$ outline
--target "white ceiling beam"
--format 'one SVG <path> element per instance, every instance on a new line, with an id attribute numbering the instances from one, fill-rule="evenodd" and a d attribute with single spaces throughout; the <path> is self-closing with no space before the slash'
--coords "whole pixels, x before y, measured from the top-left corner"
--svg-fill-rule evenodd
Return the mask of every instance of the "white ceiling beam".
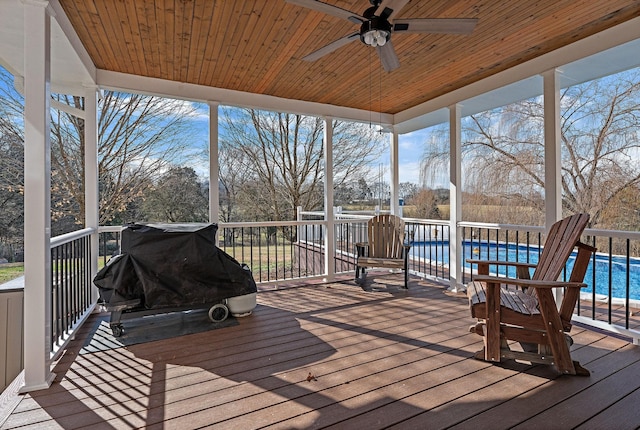
<path id="1" fill-rule="evenodd" d="M 85 112 L 82 110 L 61 102 L 57 100 L 52 98 L 50 102 L 52 107 L 58 110 L 62 111 L 79 118 L 85 119 Z"/>
<path id="2" fill-rule="evenodd" d="M 101 88 L 180 99 L 204 102 L 214 100 L 224 105 L 300 114 L 321 117 L 329 116 L 333 118 L 365 123 L 371 123 L 384 126 L 390 125 L 394 115 L 325 104 L 304 101 L 218 88 L 133 75 L 99 69 L 97 73 L 97 83 Z"/>

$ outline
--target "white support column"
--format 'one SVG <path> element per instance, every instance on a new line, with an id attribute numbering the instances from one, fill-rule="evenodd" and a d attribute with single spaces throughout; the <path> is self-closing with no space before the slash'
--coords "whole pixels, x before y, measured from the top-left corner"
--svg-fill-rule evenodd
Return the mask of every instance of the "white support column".
<path id="1" fill-rule="evenodd" d="M 85 88 L 84 103 L 84 114 L 85 128 L 84 132 L 85 156 L 85 227 L 96 229 L 91 238 L 91 280 L 98 271 L 99 245 L 99 192 L 98 151 L 98 88 L 94 86 Z M 95 302 L 98 298 L 98 292 L 95 286 L 92 289 L 92 300 Z"/>
<path id="2" fill-rule="evenodd" d="M 457 104 L 449 107 L 450 115 L 449 121 L 450 125 L 450 229 L 449 236 L 450 258 L 449 271 L 450 269 L 450 286 L 447 290 L 455 293 L 462 292 L 466 290 L 462 280 L 462 269 L 463 265 L 462 256 L 462 239 L 461 230 L 458 226 L 462 216 L 461 197 L 462 192 L 461 175 L 461 106 Z"/>
<path id="3" fill-rule="evenodd" d="M 544 128 L 545 150 L 545 227 L 548 232 L 552 224 L 562 218 L 561 164 L 561 124 L 560 93 L 559 78 L 557 70 L 553 69 L 543 74 L 544 82 Z"/>
<path id="4" fill-rule="evenodd" d="M 324 188 L 325 192 L 324 207 L 324 217 L 327 224 L 325 238 L 325 245 L 324 260 L 326 279 L 328 281 L 333 281 L 335 277 L 334 255 L 335 251 L 335 226 L 333 180 L 333 126 L 331 117 L 324 118 Z"/>
<path id="5" fill-rule="evenodd" d="M 392 214 L 402 216 L 399 207 L 399 143 L 398 134 L 395 127 L 390 135 L 390 147 L 391 185 L 390 208 Z"/>
<path id="6" fill-rule="evenodd" d="M 209 221 L 212 223 L 219 223 L 219 188 L 218 184 L 219 174 L 219 103 L 215 102 L 209 102 L 210 113 L 209 126 L 209 202 Z"/>
<path id="7" fill-rule="evenodd" d="M 543 86 L 544 108 L 545 182 L 545 228 L 548 233 L 553 224 L 562 218 L 561 157 L 561 120 L 560 97 L 559 75 L 557 70 L 553 69 L 543 74 L 544 81 Z M 562 289 L 556 288 L 553 293 L 557 304 L 561 304 L 563 294 Z"/>
<path id="8" fill-rule="evenodd" d="M 50 58 L 51 33 L 48 2 L 24 0 L 24 28 L 26 29 L 24 38 L 25 68 L 24 114 L 25 122 L 24 179 L 25 184 L 24 207 L 25 220 L 24 237 L 25 246 L 24 331 L 24 369 L 25 385 L 21 388 L 23 392 L 48 388 L 55 377 L 50 368 L 51 290 L 51 264 L 50 241 L 51 234 L 50 199 L 51 148 L 50 141 Z"/>

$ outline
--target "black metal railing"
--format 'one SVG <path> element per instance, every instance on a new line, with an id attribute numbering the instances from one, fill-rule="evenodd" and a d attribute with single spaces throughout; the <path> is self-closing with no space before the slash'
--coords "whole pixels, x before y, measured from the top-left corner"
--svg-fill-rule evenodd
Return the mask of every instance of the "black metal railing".
<path id="1" fill-rule="evenodd" d="M 101 267 L 105 265 L 111 257 L 120 253 L 120 244 L 122 227 L 118 226 L 110 226 L 108 227 L 100 227 L 99 242 L 98 248 L 99 256 L 98 266 Z"/>
<path id="2" fill-rule="evenodd" d="M 593 257 L 584 281 L 590 286 L 583 290 L 576 310 L 577 320 L 591 324 L 603 323 L 631 331 L 625 333 L 637 340 L 640 336 L 635 337 L 640 327 L 640 274 L 640 233 L 632 232 L 597 230 L 587 230 L 581 240 L 599 249 Z"/>
<path id="3" fill-rule="evenodd" d="M 413 235 L 413 243 L 410 251 L 409 270 L 420 276 L 448 281 L 450 279 L 449 262 L 451 258 L 449 243 L 450 231 L 450 225 L 446 222 L 435 220 L 420 220 L 414 219 L 406 221 L 407 230 Z"/>
<path id="4" fill-rule="evenodd" d="M 537 261 L 542 249 L 544 229 L 527 226 L 505 225 L 487 225 L 468 223 L 462 229 L 462 265 L 463 282 L 467 283 L 471 280 L 474 267 L 467 261 L 468 259 L 502 261 L 516 261 L 529 263 Z M 509 276 L 515 276 L 515 268 L 510 268 L 504 273 Z M 497 268 L 493 266 L 495 274 Z"/>
<path id="5" fill-rule="evenodd" d="M 245 264 L 250 268 L 256 283 L 264 283 L 319 276 L 324 274 L 325 270 L 323 260 L 325 233 L 325 227 L 321 222 L 315 221 L 297 222 L 233 223 L 226 223 L 220 226 L 218 232 L 218 247 L 241 263 Z"/>
<path id="6" fill-rule="evenodd" d="M 322 219 L 321 213 L 308 212 L 303 220 L 287 222 L 243 223 L 221 223 L 218 232 L 218 246 L 239 261 L 249 266 L 257 283 L 266 283 L 326 276 L 325 255 L 328 222 Z M 602 230 L 586 230 L 582 240 L 598 249 L 584 281 L 590 286 L 583 290 L 576 312 L 576 320 L 594 326 L 617 330 L 624 329 L 629 337 L 640 338 L 640 290 L 640 233 Z M 504 225 L 463 222 L 459 225 L 461 236 L 461 267 L 463 283 L 470 282 L 475 268 L 466 263 L 466 259 L 537 262 L 544 242 L 544 227 Z M 450 280 L 451 249 L 449 245 L 450 229 L 448 221 L 405 219 L 407 235 L 413 239 L 408 268 L 415 275 L 442 281 Z M 340 213 L 333 222 L 335 240 L 331 252 L 333 264 L 330 270 L 337 274 L 355 271 L 355 243 L 367 241 L 366 224 L 370 215 Z M 100 258 L 104 262 L 119 249 L 119 227 L 100 228 Z M 491 271 L 515 277 L 515 272 L 500 272 L 496 266 Z"/>
<path id="7" fill-rule="evenodd" d="M 442 221 L 430 220 L 406 219 L 405 224 L 405 239 L 412 245 L 409 253 L 408 268 L 413 274 L 427 278 L 442 280 L 449 280 L 448 266 L 449 258 L 449 225 Z M 368 216 L 359 215 L 355 217 L 342 213 L 340 219 L 335 221 L 335 234 L 336 242 L 334 254 L 335 273 L 342 273 L 355 270 L 355 243 L 367 242 L 367 228 Z"/>
<path id="8" fill-rule="evenodd" d="M 91 264 L 93 259 L 91 244 L 92 229 L 85 229 L 51 239 L 51 352 L 61 347 L 72 332 L 86 315 L 93 305 Z"/>

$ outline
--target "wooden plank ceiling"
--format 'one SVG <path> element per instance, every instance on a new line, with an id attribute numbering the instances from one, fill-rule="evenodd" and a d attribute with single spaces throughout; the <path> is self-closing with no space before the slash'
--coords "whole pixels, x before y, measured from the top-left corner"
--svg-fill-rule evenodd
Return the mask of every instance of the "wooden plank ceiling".
<path id="1" fill-rule="evenodd" d="M 286 98 L 316 102 L 394 114 L 640 15 L 640 0 L 549 0 L 525 1 L 487 0 L 410 0 L 396 18 L 479 18 L 478 24 L 472 35 L 412 34 L 395 33 L 392 40 L 402 66 L 390 73 L 383 71 L 374 49 L 355 41 L 314 62 L 301 61 L 302 57 L 339 38 L 358 30 L 358 25 L 279 0 L 59 0 L 97 68 L 106 70 Z M 368 0 L 324 0 L 330 4 L 362 14 L 370 5 Z"/>

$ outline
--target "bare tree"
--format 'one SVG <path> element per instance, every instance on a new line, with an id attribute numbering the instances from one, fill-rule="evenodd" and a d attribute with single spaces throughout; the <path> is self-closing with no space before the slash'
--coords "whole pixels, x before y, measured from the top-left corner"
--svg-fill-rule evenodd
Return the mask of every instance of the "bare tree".
<path id="1" fill-rule="evenodd" d="M 22 247 L 24 218 L 24 190 L 21 171 L 17 171 L 17 159 L 23 160 L 23 147 L 12 134 L 7 134 L 0 129 L 0 165 L 0 219 L 0 258 L 6 258 L 12 262 L 14 257 L 14 252 Z M 0 120 L 0 125 L 4 121 Z"/>
<path id="2" fill-rule="evenodd" d="M 24 147 L 23 106 L 20 96 L 13 86 L 13 81 L 10 75 L 0 67 L 0 214 L 0 256 L 13 262 L 14 252 L 22 248 L 24 219 Z"/>
<path id="3" fill-rule="evenodd" d="M 187 162 L 188 147 L 195 142 L 189 119 L 195 114 L 195 108 L 186 102 L 156 97 L 107 91 L 99 102 L 98 142 L 100 197 L 100 223 L 118 222 L 129 205 L 143 199 L 146 191 L 152 186 L 154 180 L 171 166 Z M 58 110 L 52 122 L 52 169 L 59 194 L 67 193 L 57 208 L 60 214 L 72 212 L 84 213 L 84 120 Z M 59 95 L 57 100 L 82 110 L 85 101 L 79 97 Z"/>
<path id="4" fill-rule="evenodd" d="M 240 204 L 243 194 L 252 180 L 252 173 L 246 169 L 247 163 L 244 159 L 244 153 L 238 148 L 223 143 L 219 149 L 219 153 L 218 157 L 219 163 L 220 212 L 220 220 L 224 222 L 240 221 L 243 217 L 241 211 L 244 205 Z"/>
<path id="5" fill-rule="evenodd" d="M 561 96 L 562 114 L 561 132 L 562 142 L 562 173 L 563 209 L 570 213 L 585 212 L 591 213 L 591 226 L 601 222 L 603 211 L 630 189 L 636 189 L 640 183 L 640 165 L 638 161 L 640 113 L 640 74 L 628 72 L 564 89 Z M 502 205 L 511 201 L 529 205 L 541 214 L 543 210 L 544 166 L 543 106 L 541 98 L 534 98 L 463 119 L 463 161 L 466 175 L 465 186 L 469 192 L 501 198 Z M 423 167 L 432 169 L 448 159 L 448 148 L 441 145 L 438 150 L 423 154 Z M 439 146 L 428 146 L 431 150 Z"/>
<path id="6" fill-rule="evenodd" d="M 194 142 L 190 119 L 197 112 L 193 105 L 186 102 L 141 95 L 106 91 L 99 104 L 98 143 L 100 197 L 100 223 L 121 222 L 124 215 L 143 198 L 145 190 L 153 184 L 151 180 L 163 172 L 171 165 L 187 162 L 188 149 Z M 53 234 L 58 234 L 69 230 L 73 226 L 82 225 L 85 210 L 84 193 L 84 120 L 66 112 L 52 109 L 51 125 L 52 203 Z M 0 135 L 3 147 L 3 155 L 0 159 L 0 187 L 8 187 L 21 193 L 24 181 L 24 166 L 22 153 L 24 149 L 23 98 L 13 87 L 13 78 L 5 69 L 0 69 Z M 56 100 L 77 109 L 84 110 L 84 100 L 80 97 L 53 94 Z"/>
<path id="7" fill-rule="evenodd" d="M 24 184 L 23 176 L 24 160 L 23 147 L 24 137 L 23 114 L 23 107 L 22 98 L 14 88 L 10 75 L 0 68 L 0 148 L 2 156 L 0 159 L 0 186 L 22 192 Z"/>
<path id="8" fill-rule="evenodd" d="M 437 205 L 437 198 L 436 194 L 433 190 L 425 189 L 419 189 L 413 197 L 413 202 L 415 206 L 415 213 L 413 216 L 426 219 L 441 219 L 442 216 Z"/>
<path id="9" fill-rule="evenodd" d="M 418 185 L 410 182 L 404 182 L 399 184 L 399 193 L 402 198 L 406 201 L 407 201 L 413 197 L 416 196 L 419 191 Z"/>
<path id="10" fill-rule="evenodd" d="M 321 208 L 323 204 L 323 180 L 324 176 L 323 155 L 323 119 L 291 114 L 232 108 L 224 111 L 224 131 L 220 149 L 234 155 L 243 172 L 242 194 L 249 197 L 244 202 L 252 206 L 251 215 L 258 219 L 281 220 L 293 219 L 296 207 L 300 206 L 310 210 Z M 333 120 L 333 159 L 334 187 L 338 187 L 345 182 L 366 174 L 369 164 L 378 157 L 382 150 L 381 136 L 366 126 Z M 231 178 L 227 176 L 222 182 L 229 182 Z"/>

